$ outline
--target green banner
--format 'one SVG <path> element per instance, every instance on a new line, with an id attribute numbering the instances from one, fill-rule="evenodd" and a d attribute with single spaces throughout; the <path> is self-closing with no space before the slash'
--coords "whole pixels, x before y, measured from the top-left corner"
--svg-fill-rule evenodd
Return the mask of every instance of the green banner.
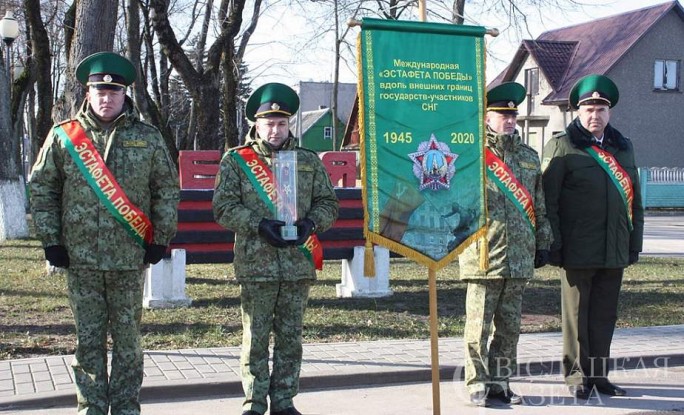
<path id="1" fill-rule="evenodd" d="M 484 28 L 479 27 L 417 22 L 389 21 L 364 18 L 358 42 L 359 54 L 359 90 L 361 137 L 361 165 L 365 211 L 366 239 L 434 269 L 439 269 L 451 262 L 466 246 L 485 234 L 486 216 L 484 154 Z"/>

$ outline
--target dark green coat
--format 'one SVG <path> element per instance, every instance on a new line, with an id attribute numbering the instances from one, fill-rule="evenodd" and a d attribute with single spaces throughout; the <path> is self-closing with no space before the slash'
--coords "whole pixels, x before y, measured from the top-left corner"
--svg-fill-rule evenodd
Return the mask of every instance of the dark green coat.
<path id="1" fill-rule="evenodd" d="M 625 268 L 628 264 L 629 251 L 641 252 L 644 220 L 638 173 L 631 141 L 609 124 L 604 133 L 604 150 L 612 154 L 631 178 L 634 190 L 633 207 L 633 231 L 629 231 L 626 206 L 617 189 L 607 174 L 585 150 L 592 144 L 592 135 L 575 119 L 564 132 L 554 137 L 544 148 L 543 181 L 548 217 L 553 233 L 552 250 L 562 250 L 563 268 Z"/>

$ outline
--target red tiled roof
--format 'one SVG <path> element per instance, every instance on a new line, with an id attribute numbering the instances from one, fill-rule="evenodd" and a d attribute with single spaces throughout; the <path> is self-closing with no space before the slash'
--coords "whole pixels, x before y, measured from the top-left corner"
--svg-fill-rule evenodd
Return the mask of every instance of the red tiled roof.
<path id="1" fill-rule="evenodd" d="M 626 53 L 638 41 L 664 16 L 675 7 L 684 19 L 684 10 L 676 0 L 662 4 L 629 12 L 543 33 L 535 40 L 525 40 L 520 46 L 511 64 L 493 80 L 490 86 L 505 81 L 514 79 L 528 55 L 532 55 L 554 90 L 544 100 L 544 104 L 555 104 L 567 101 L 570 90 L 577 80 L 588 74 L 606 74 Z"/>

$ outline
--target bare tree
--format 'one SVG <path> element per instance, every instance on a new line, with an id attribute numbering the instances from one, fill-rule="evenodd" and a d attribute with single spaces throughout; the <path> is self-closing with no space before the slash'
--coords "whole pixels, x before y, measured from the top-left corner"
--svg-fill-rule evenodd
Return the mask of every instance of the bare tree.
<path id="1" fill-rule="evenodd" d="M 134 98 L 138 108 L 146 120 L 159 128 L 174 161 L 178 160 L 178 153 L 172 133 L 165 118 L 159 108 L 150 95 L 147 82 L 147 78 L 141 64 L 140 4 L 138 0 L 127 0 L 125 13 L 126 19 L 126 25 L 128 57 L 137 69 L 137 79 L 133 87 Z"/>
<path id="2" fill-rule="evenodd" d="M 169 5 L 167 0 L 150 0 L 150 6 L 154 12 L 152 16 L 152 23 L 164 52 L 187 88 L 192 98 L 191 107 L 191 118 L 188 136 L 189 142 L 180 144 L 179 149 L 188 149 L 193 142 L 197 149 L 219 149 L 235 141 L 237 134 L 234 124 L 228 118 L 235 118 L 235 112 L 232 108 L 237 82 L 234 81 L 236 64 L 235 39 L 239 33 L 242 23 L 242 15 L 245 5 L 245 0 L 222 0 L 218 8 L 219 29 L 214 42 L 206 51 L 206 59 L 199 59 L 202 55 L 195 50 L 194 62 L 183 48 L 170 24 L 168 9 Z M 211 14 L 207 10 L 204 15 L 203 31 L 206 30 Z M 224 128 L 221 127 L 221 97 L 223 97 Z M 197 45 L 202 45 L 206 36 L 200 35 Z M 258 18 L 258 11 L 253 19 L 255 25 Z M 259 7 L 261 1 L 256 1 L 255 10 Z M 204 6 L 210 8 L 212 1 Z"/>

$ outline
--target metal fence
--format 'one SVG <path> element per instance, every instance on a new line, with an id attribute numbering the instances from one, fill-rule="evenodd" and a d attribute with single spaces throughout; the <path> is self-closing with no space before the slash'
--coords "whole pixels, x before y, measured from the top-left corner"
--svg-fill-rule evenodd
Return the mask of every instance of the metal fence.
<path id="1" fill-rule="evenodd" d="M 662 183 L 678 183 L 684 185 L 684 168 L 653 167 L 648 168 L 648 182 L 653 184 Z"/>
<path id="2" fill-rule="evenodd" d="M 674 167 L 651 167 L 649 168 L 640 168 L 640 176 L 641 190 L 643 203 L 645 208 L 673 208 L 677 209 L 684 208 L 684 168 Z"/>

